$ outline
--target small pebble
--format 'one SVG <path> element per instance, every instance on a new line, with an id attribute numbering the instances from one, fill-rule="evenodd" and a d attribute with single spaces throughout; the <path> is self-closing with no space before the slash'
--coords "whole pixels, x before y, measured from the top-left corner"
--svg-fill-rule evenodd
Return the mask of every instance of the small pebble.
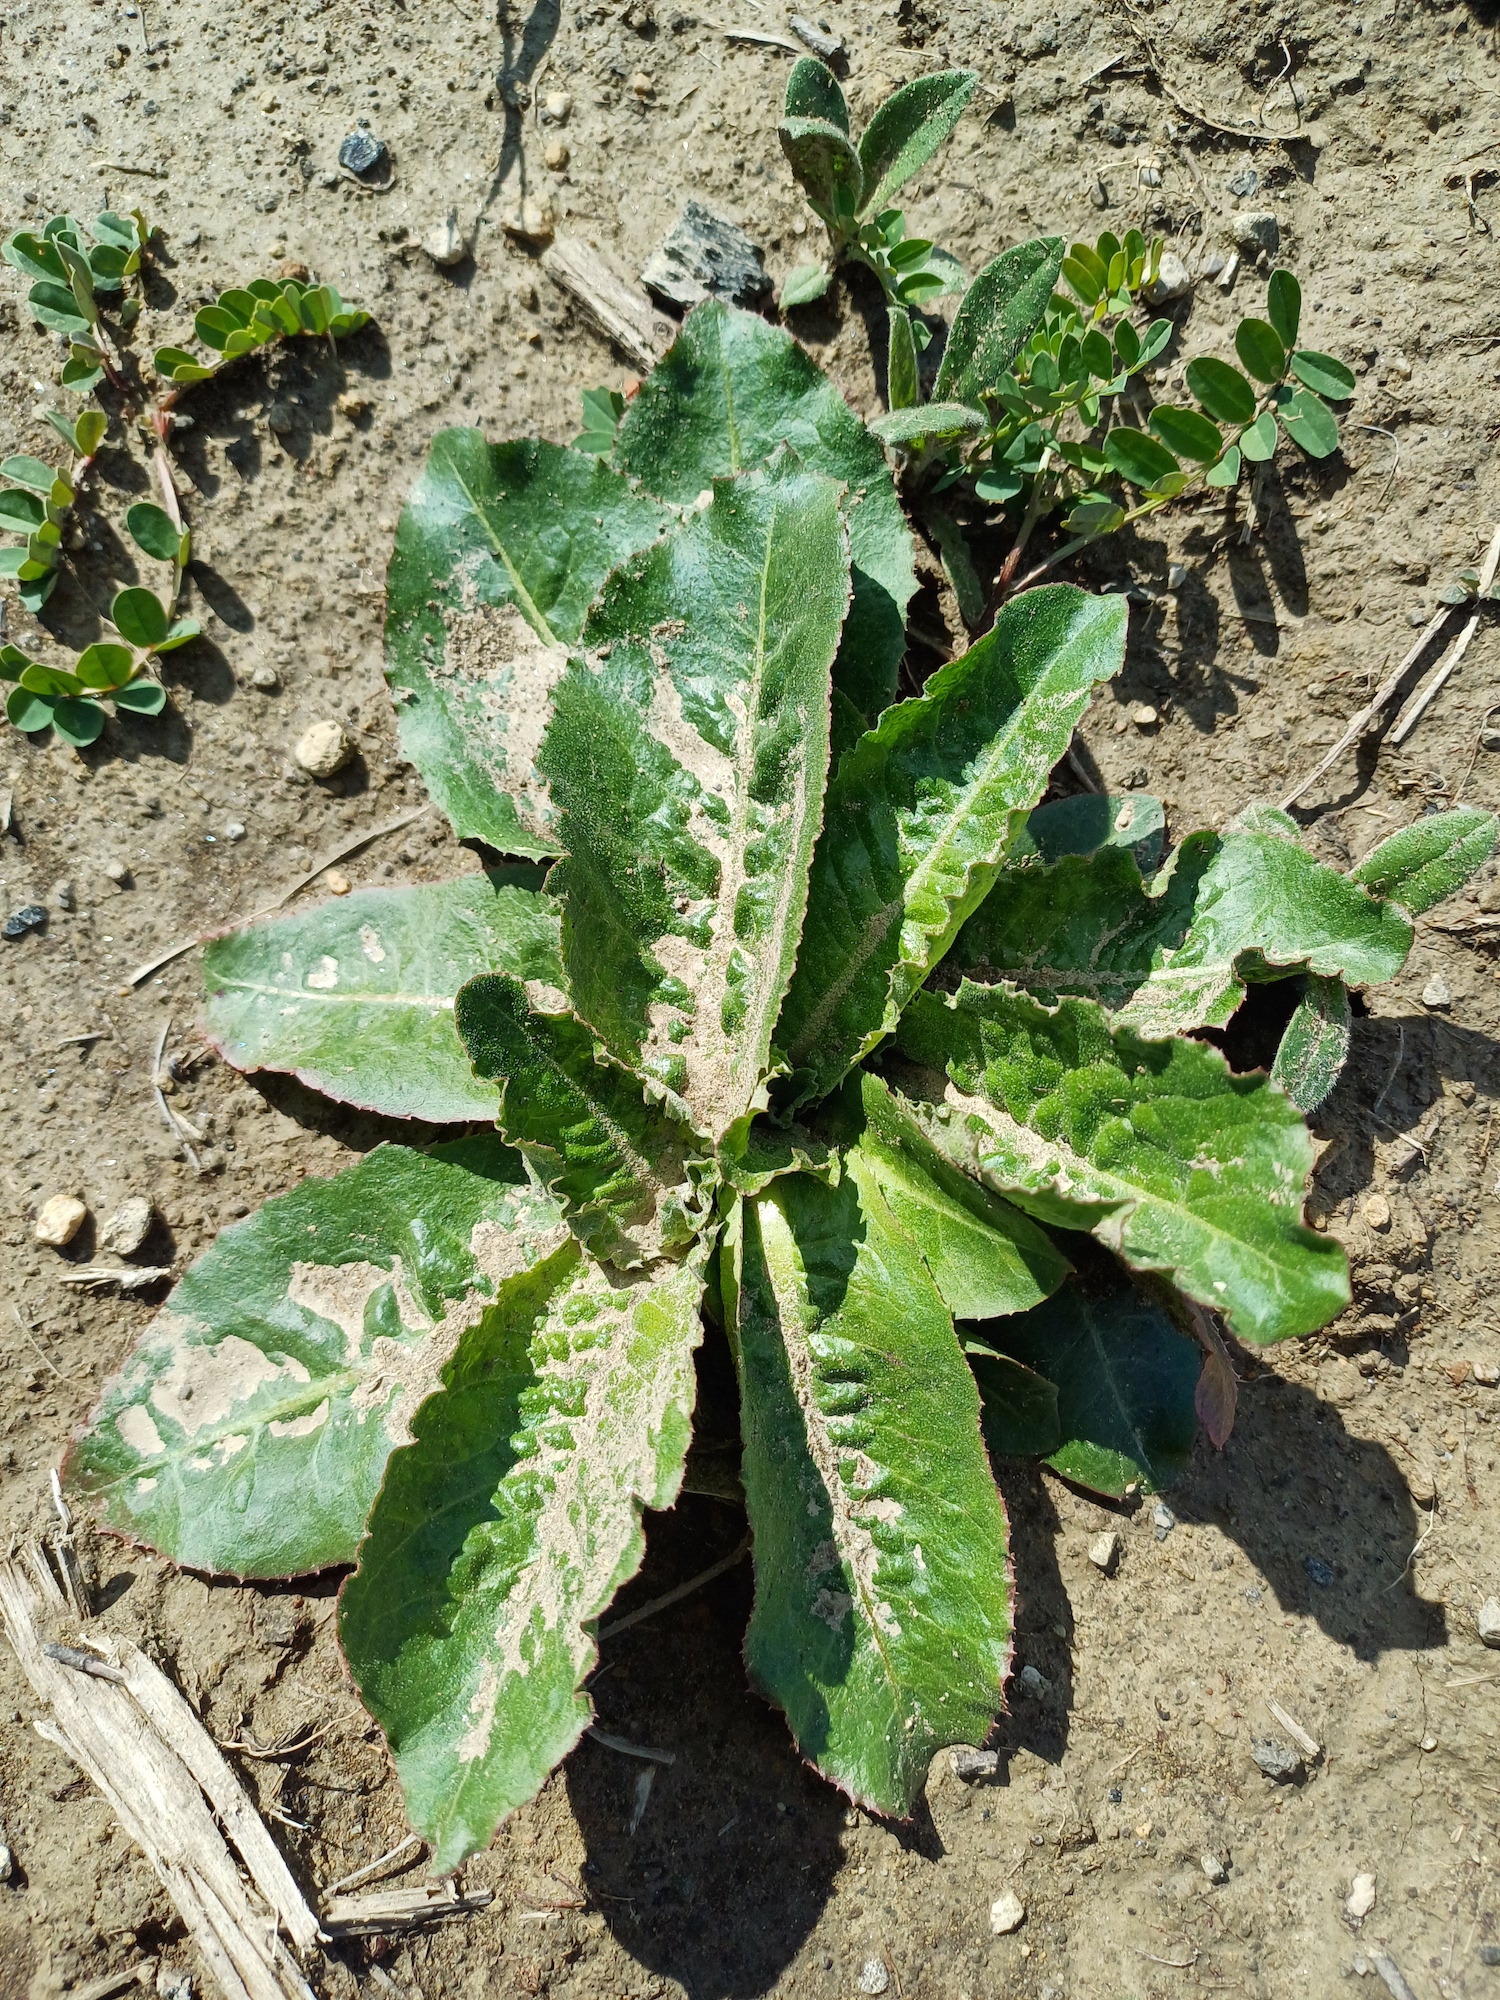
<path id="1" fill-rule="evenodd" d="M 1473 1378 L 1476 1384 L 1486 1387 L 1500 1386 L 1500 1364 L 1488 1359 L 1479 1359 L 1472 1362 L 1471 1367 Z"/>
<path id="2" fill-rule="evenodd" d="M 1221 1884 L 1227 1880 L 1228 1871 L 1224 1863 L 1218 1855 L 1205 1851 L 1200 1858 L 1200 1864 L 1203 1872 L 1208 1881 L 1215 1884 Z"/>
<path id="3" fill-rule="evenodd" d="M 336 897 L 348 895 L 352 887 L 349 877 L 337 871 L 329 871 L 324 878 L 325 885 L 330 893 Z"/>
<path id="4" fill-rule="evenodd" d="M 297 741 L 293 753 L 296 764 L 311 776 L 319 778 L 330 778 L 349 764 L 354 752 L 354 745 L 346 730 L 334 719 L 312 724 Z"/>
<path id="5" fill-rule="evenodd" d="M 998 1753 L 993 1750 L 980 1750 L 965 1746 L 958 1746 L 950 1749 L 950 1764 L 955 1776 L 965 1783 L 972 1783 L 982 1778 L 993 1777 L 998 1771 Z"/>
<path id="6" fill-rule="evenodd" d="M 1423 1737 L 1419 1746 L 1422 1752 L 1429 1754 L 1435 1751 L 1438 1747 L 1438 1739 L 1429 1733 Z"/>
<path id="7" fill-rule="evenodd" d="M 10 1882 L 14 1873 L 14 1861 L 12 1849 L 0 1838 L 0 1883 Z"/>
<path id="8" fill-rule="evenodd" d="M 1026 1917 L 1025 1906 L 1014 1891 L 1007 1890 L 992 1902 L 990 1910 L 990 1925 L 992 1934 L 996 1936 L 1010 1935 L 1022 1927 Z"/>
<path id="9" fill-rule="evenodd" d="M 264 663 L 254 669 L 251 676 L 251 684 L 254 689 L 263 692 L 270 692 L 279 689 L 281 682 L 279 674 L 273 666 Z"/>
<path id="10" fill-rule="evenodd" d="M 1350 1893 L 1345 1903 L 1345 1915 L 1352 1924 L 1359 1925 L 1375 1906 L 1377 1899 L 1376 1876 L 1371 1873 L 1358 1873 L 1353 1878 Z"/>
<path id="11" fill-rule="evenodd" d="M 1188 295 L 1192 291 L 1193 279 L 1185 263 L 1175 252 L 1165 251 L 1161 257 L 1156 278 L 1144 288 L 1144 294 L 1149 304 L 1158 305 L 1174 301 Z"/>
<path id="12" fill-rule="evenodd" d="M 1242 200 L 1251 198 L 1259 191 L 1260 178 L 1256 169 L 1248 165 L 1241 168 L 1230 177 L 1227 182 L 1228 190 L 1232 195 Z"/>
<path id="13" fill-rule="evenodd" d="M 543 123 L 565 124 L 573 107 L 573 101 L 571 95 L 565 91 L 550 92 L 543 100 L 540 113 Z"/>
<path id="14" fill-rule="evenodd" d="M 243 823 L 236 821 L 231 821 L 224 827 L 224 838 L 231 843 L 237 843 L 245 838 L 247 830 Z"/>
<path id="15" fill-rule="evenodd" d="M 1121 1537 L 1115 1529 L 1102 1532 L 1091 1541 L 1088 1550 L 1088 1557 L 1091 1563 L 1106 1575 L 1112 1575 L 1118 1562 L 1121 1549 Z"/>
<path id="16" fill-rule="evenodd" d="M 502 226 L 506 233 L 520 241 L 540 245 L 551 243 L 555 227 L 551 208 L 529 197 L 505 212 L 502 218 Z"/>
<path id="17" fill-rule="evenodd" d="M 48 1198 L 39 1209 L 34 1228 L 34 1240 L 40 1245 L 61 1249 L 70 1244 L 87 1218 L 88 1210 L 84 1202 L 72 1195 L 58 1194 Z"/>
<path id="18" fill-rule="evenodd" d="M 1219 250 L 1213 250 L 1203 259 L 1200 268 L 1200 275 L 1207 278 L 1216 278 L 1224 271 L 1227 261 L 1225 254 Z"/>
<path id="19" fill-rule="evenodd" d="M 1337 1580 L 1337 1574 L 1334 1568 L 1323 1559 L 1316 1556 L 1304 1557 L 1303 1566 L 1305 1572 L 1316 1587 L 1326 1589 L 1333 1587 Z"/>
<path id="20" fill-rule="evenodd" d="M 441 268 L 450 268 L 463 262 L 471 253 L 471 233 L 460 229 L 456 208 L 450 208 L 446 216 L 432 227 L 422 239 L 421 248 L 430 261 Z"/>
<path id="21" fill-rule="evenodd" d="M 1153 1509 L 1152 1520 L 1155 1537 L 1158 1542 L 1163 1542 L 1177 1525 L 1177 1518 L 1170 1508 L 1163 1502 L 1158 1500 Z"/>
<path id="22" fill-rule="evenodd" d="M 1423 1005 L 1434 1011 L 1446 1011 L 1451 1007 L 1452 997 L 1449 987 L 1440 974 L 1435 974 L 1424 987 L 1421 997 Z"/>
<path id="23" fill-rule="evenodd" d="M 1492 1596 L 1483 1603 L 1477 1617 L 1477 1633 L 1483 1644 L 1491 1648 L 1500 1648 L 1500 1598 Z"/>
<path id="24" fill-rule="evenodd" d="M 149 1235 L 155 1219 L 154 1205 L 148 1196 L 131 1196 L 122 1202 L 102 1225 L 100 1239 L 101 1249 L 124 1256 L 130 1256 L 139 1251 Z"/>
<path id="25" fill-rule="evenodd" d="M 1170 593 L 1180 592 L 1186 585 L 1189 579 L 1189 572 L 1185 565 L 1178 563 L 1174 563 L 1169 566 L 1167 588 Z"/>
<path id="26" fill-rule="evenodd" d="M 544 163 L 551 172 L 561 172 L 567 168 L 570 158 L 570 150 L 566 142 L 559 138 L 554 138 L 545 145 L 543 152 Z"/>
<path id="27" fill-rule="evenodd" d="M 349 133 L 340 146 L 338 157 L 341 166 L 356 176 L 365 177 L 382 165 L 388 158 L 386 144 L 364 126 L 359 126 Z"/>
<path id="28" fill-rule="evenodd" d="M 1379 1192 L 1372 1192 L 1362 1201 L 1361 1212 L 1365 1223 L 1373 1230 L 1384 1232 L 1390 1228 L 1392 1219 L 1391 1209 L 1387 1198 Z"/>
<path id="29" fill-rule="evenodd" d="M 73 882 L 67 878 L 57 881 L 51 890 L 49 899 L 60 911 L 69 912 L 76 910 L 76 894 Z"/>
<path id="30" fill-rule="evenodd" d="M 1230 216 L 1228 225 L 1233 238 L 1240 249 L 1253 255 L 1259 249 L 1274 255 L 1280 248 L 1280 229 L 1277 217 L 1269 211 L 1240 210 Z"/>
<path id="31" fill-rule="evenodd" d="M 1252 1759 L 1265 1775 L 1278 1782 L 1290 1782 L 1300 1777 L 1304 1770 L 1304 1760 L 1298 1751 L 1277 1739 L 1252 1736 L 1251 1751 Z"/>
<path id="32" fill-rule="evenodd" d="M 111 882 L 122 887 L 128 885 L 131 879 L 131 872 L 128 864 L 118 859 L 110 858 L 103 863 L 101 872 Z"/>
<path id="33" fill-rule="evenodd" d="M 1027 1664 L 1020 1670 L 1019 1681 L 1033 1697 L 1042 1698 L 1051 1692 L 1051 1683 L 1033 1664 Z"/>
<path id="34" fill-rule="evenodd" d="M 1130 711 L 1130 720 L 1139 730 L 1153 730 L 1159 725 L 1160 717 L 1158 710 L 1149 703 L 1141 702 L 1133 705 Z"/>
<path id="35" fill-rule="evenodd" d="M 1486 1943 L 1479 1946 L 1478 1955 L 1481 1964 L 1490 1967 L 1500 1966 L 1500 1944 Z"/>
<path id="36" fill-rule="evenodd" d="M 652 79 L 644 71 L 637 71 L 630 78 L 629 87 L 633 95 L 643 100 L 653 95 L 655 87 Z"/>
<path id="37" fill-rule="evenodd" d="M 864 1961 L 856 1982 L 856 1990 L 862 1995 L 882 1995 L 888 1990 L 889 1976 L 882 1959 L 872 1956 Z"/>
<path id="38" fill-rule="evenodd" d="M 31 904 L 24 906 L 8 917 L 0 928 L 0 934 L 7 940 L 18 940 L 31 931 L 45 929 L 49 914 L 44 905 Z"/>
<path id="39" fill-rule="evenodd" d="M 156 1971 L 155 1988 L 159 2000 L 193 2000 L 194 1986 L 193 1975 L 184 1968 L 171 1967 L 163 1962 Z"/>
<path id="40" fill-rule="evenodd" d="M 1090 203 L 1097 209 L 1102 210 L 1108 207 L 1109 199 L 1106 187 L 1101 179 L 1094 182 L 1088 190 Z"/>

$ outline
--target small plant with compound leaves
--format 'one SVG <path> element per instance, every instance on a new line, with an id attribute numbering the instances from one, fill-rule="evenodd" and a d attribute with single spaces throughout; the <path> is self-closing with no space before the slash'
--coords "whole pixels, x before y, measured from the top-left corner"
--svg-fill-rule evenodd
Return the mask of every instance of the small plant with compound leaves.
<path id="1" fill-rule="evenodd" d="M 1463 883 L 1496 848 L 1495 818 L 1463 807 L 1399 829 L 1346 874 L 1315 858 L 1286 814 L 1266 805 L 1167 847 L 1163 808 L 1144 795 L 1042 799 L 1090 698 L 1121 668 L 1129 603 L 1057 583 L 1016 594 L 971 648 L 900 699 L 915 547 L 883 447 L 802 349 L 757 316 L 705 302 L 629 403 L 591 391 L 577 446 L 444 430 L 404 506 L 387 578 L 387 663 L 403 750 L 458 836 L 507 859 L 447 882 L 364 890 L 217 938 L 205 951 L 206 1032 L 235 1067 L 278 1071 L 385 1118 L 470 1128 L 456 1141 L 381 1145 L 340 1176 L 307 1179 L 219 1237 L 109 1384 L 64 1469 L 69 1491 L 114 1530 L 201 1572 L 270 1579 L 346 1565 L 337 1629 L 355 1686 L 389 1743 L 411 1820 L 441 1873 L 483 1847 L 582 1736 L 611 1600 L 642 1562 L 645 1515 L 696 1489 L 743 1500 L 756 1581 L 744 1658 L 809 1762 L 871 1812 L 909 1814 L 942 1744 L 983 1742 L 1001 1705 L 1014 1642 L 1009 1537 L 995 1469 L 1024 1457 L 1104 1497 L 1165 1487 L 1188 1463 L 1200 1418 L 1222 1444 L 1235 1389 L 1223 1334 L 1266 1345 L 1324 1327 L 1350 1300 L 1343 1247 L 1303 1221 L 1314 1151 L 1304 1116 L 1335 1085 L 1351 1044 L 1350 992 L 1401 971 L 1418 914 Z M 1229 1024 L 1254 980 L 1295 986 L 1275 1072 L 1238 1073 L 1201 1032 Z M 696 1356 L 711 1343 L 739 1382 L 739 1435 L 695 1438 Z"/>

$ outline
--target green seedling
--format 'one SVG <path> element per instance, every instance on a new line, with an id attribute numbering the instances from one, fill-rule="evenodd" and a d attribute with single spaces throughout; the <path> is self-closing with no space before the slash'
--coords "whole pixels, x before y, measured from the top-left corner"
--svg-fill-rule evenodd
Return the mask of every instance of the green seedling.
<path id="1" fill-rule="evenodd" d="M 205 362 L 185 349 L 165 345 L 156 351 L 153 361 L 159 378 L 179 388 L 208 379 L 228 362 L 287 338 L 307 334 L 338 340 L 359 330 L 369 322 L 369 313 L 346 305 L 333 286 L 304 284 L 297 281 L 256 279 L 244 288 L 232 288 L 220 294 L 216 303 L 197 312 L 194 327 L 200 341 L 221 356 L 217 362 Z"/>
<path id="2" fill-rule="evenodd" d="M 933 156 L 952 131 L 980 81 L 974 71 L 951 71 L 920 78 L 896 90 L 879 108 L 856 143 L 851 133 L 850 112 L 838 81 L 825 65 L 809 56 L 793 64 L 778 135 L 794 174 L 829 233 L 829 261 L 800 267 L 790 273 L 780 293 L 783 310 L 822 298 L 839 263 L 851 260 L 864 264 L 877 276 L 890 306 L 907 312 L 911 335 L 925 347 L 928 330 L 908 312 L 963 289 L 964 275 L 956 259 L 926 239 L 907 236 L 904 212 L 891 205 L 893 196 Z"/>
<path id="3" fill-rule="evenodd" d="M 107 375 L 119 389 L 125 386 L 109 353 L 109 337 L 102 314 L 110 309 L 122 329 L 131 326 L 141 310 L 140 274 L 153 232 L 141 210 L 123 216 L 109 210 L 98 215 L 90 232 L 78 218 L 67 214 L 53 217 L 39 234 L 23 231 L 11 235 L 0 248 L 0 255 L 33 282 L 27 296 L 32 316 L 47 329 L 70 337 L 70 352 L 61 374 L 62 385 L 80 394 L 88 393 Z"/>
<path id="4" fill-rule="evenodd" d="M 1209 356 L 1190 360 L 1183 375 L 1196 407 L 1163 403 L 1147 407 L 1137 386 L 1143 370 L 1165 350 L 1176 329 L 1164 318 L 1140 330 L 1130 316 L 1139 293 L 1153 279 L 1162 247 L 1131 230 L 1122 241 L 1107 233 L 1093 246 L 1042 238 L 1005 252 L 976 277 L 955 318 L 929 403 L 894 407 L 872 427 L 906 459 L 916 479 L 936 491 L 966 479 L 980 500 L 1004 505 L 1016 528 L 998 583 L 1013 589 L 1031 533 L 1046 516 L 1061 512 L 1070 539 L 1024 580 L 1034 581 L 1090 542 L 1154 514 L 1193 486 L 1233 489 L 1245 468 L 1271 460 L 1283 436 L 1309 457 L 1325 458 L 1338 448 L 1338 425 L 1328 402 L 1352 396 L 1356 377 L 1341 361 L 1298 345 L 1302 294 L 1290 271 L 1271 273 L 1265 318 L 1242 318 L 1233 339 L 1239 366 Z"/>
<path id="5" fill-rule="evenodd" d="M 1417 821 L 1345 875 L 1317 860 L 1273 807 L 1163 852 L 1163 811 L 1145 798 L 1039 801 L 1091 698 L 1122 664 L 1129 604 L 1057 583 L 1024 593 L 913 699 L 896 698 L 915 551 L 882 448 L 801 348 L 760 318 L 705 302 L 626 408 L 592 403 L 583 448 L 443 431 L 402 513 L 388 577 L 387 661 L 403 748 L 458 834 L 516 860 L 444 883 L 369 890 L 225 935 L 206 952 L 207 1031 L 234 1065 L 278 1070 L 379 1115 L 491 1128 L 444 1146 L 382 1145 L 341 1176 L 309 1179 L 222 1234 L 112 1381 L 66 1463 L 67 1487 L 117 1532 L 205 1573 L 272 1579 L 351 1563 L 337 1625 L 354 1684 L 389 1741 L 410 1817 L 442 1873 L 485 1845 L 587 1728 L 601 1617 L 643 1556 L 643 1519 L 690 1484 L 696 1349 L 721 1342 L 737 1371 L 756 1594 L 744 1650 L 754 1686 L 784 1710 L 803 1756 L 869 1811 L 908 1814 L 941 1744 L 983 1742 L 1001 1703 L 1014 1632 L 1007 1525 L 989 1454 L 1031 1456 L 1102 1496 L 1168 1484 L 1194 1448 L 1201 1336 L 1223 1370 L 1214 1317 L 1251 1344 L 1311 1334 L 1349 1303 L 1344 1250 L 1302 1220 L 1314 1152 L 1302 1110 L 1334 1081 L 1347 1043 L 1347 987 L 1392 979 L 1412 946 L 1412 916 L 1465 881 L 1496 846 L 1495 818 L 1466 808 Z M 1236 1073 L 1205 1039 L 1261 980 L 1302 982 L 1280 1076 Z"/>

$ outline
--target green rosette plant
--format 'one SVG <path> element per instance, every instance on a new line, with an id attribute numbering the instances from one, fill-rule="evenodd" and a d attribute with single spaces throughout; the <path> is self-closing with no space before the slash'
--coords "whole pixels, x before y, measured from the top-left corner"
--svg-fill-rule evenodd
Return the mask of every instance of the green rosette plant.
<path id="1" fill-rule="evenodd" d="M 353 1680 L 389 1742 L 413 1824 L 451 1870 L 533 1794 L 587 1726 L 599 1619 L 642 1560 L 644 1516 L 684 1490 L 700 1343 L 727 1340 L 741 1385 L 742 1481 L 756 1567 L 746 1664 L 817 1769 L 875 1813 L 907 1814 L 940 1745 L 984 1740 L 1002 1703 L 1012 1643 L 1011 1553 L 990 1454 L 1028 1454 L 1102 1494 L 1163 1485 L 1184 1467 L 1196 1430 L 1197 1326 L 1261 1344 L 1313 1332 L 1349 1301 L 1343 1250 L 1302 1220 L 1313 1149 L 1301 1109 L 1338 1074 L 1339 996 L 1401 968 L 1417 911 L 1464 880 L 1496 844 L 1492 818 L 1462 810 L 1417 822 L 1347 876 L 1318 863 L 1274 810 L 1164 852 L 1162 811 L 1146 798 L 1039 801 L 1093 694 L 1122 664 L 1128 604 L 1059 584 L 1025 592 L 912 699 L 896 699 L 913 549 L 881 447 L 793 340 L 755 317 L 706 302 L 628 405 L 586 409 L 585 449 L 442 432 L 401 516 L 388 579 L 388 668 L 405 750 L 458 832 L 511 859 L 445 884 L 366 890 L 223 937 L 206 952 L 207 1030 L 232 1064 L 293 1072 L 343 1103 L 478 1129 L 431 1148 L 384 1144 L 340 1176 L 307 1180 L 219 1236 L 112 1381 L 66 1464 L 68 1488 L 111 1528 L 209 1573 L 264 1579 L 349 1563 L 338 1628 Z M 1302 981 L 1284 1080 L 1237 1072 L 1195 1032 L 1230 1018 L 1251 979 Z"/>

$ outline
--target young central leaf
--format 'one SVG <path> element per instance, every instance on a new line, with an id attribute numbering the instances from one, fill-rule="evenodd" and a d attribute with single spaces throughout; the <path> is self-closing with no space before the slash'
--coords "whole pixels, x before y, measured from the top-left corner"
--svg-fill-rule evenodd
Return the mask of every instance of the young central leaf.
<path id="1" fill-rule="evenodd" d="M 808 1098 L 822 1096 L 896 1023 L 902 1008 L 945 952 L 964 920 L 986 894 L 1098 683 L 1117 672 L 1123 657 L 1128 606 L 1120 597 L 1095 598 L 1061 584 L 1025 593 L 1005 608 L 990 633 L 930 678 L 922 698 L 897 705 L 847 753 L 830 785 L 797 968 L 775 1036 Z"/>
<path id="2" fill-rule="evenodd" d="M 501 853 L 541 857 L 557 852 L 545 797 L 531 768 L 550 710 L 551 691 L 593 596 L 613 566 L 658 535 L 670 512 L 596 457 L 533 440 L 490 445 L 477 430 L 448 430 L 434 438 L 424 472 L 403 509 L 387 579 L 387 674 L 402 703 L 398 711 L 402 745 L 459 836 L 479 838 Z"/>
<path id="3" fill-rule="evenodd" d="M 423 1152 L 383 1145 L 342 1175 L 310 1179 L 223 1233 L 183 1279 L 124 1369 L 106 1384 L 90 1427 L 68 1455 L 67 1481 L 118 1533 L 147 1542 L 190 1568 L 245 1577 L 299 1574 L 351 1560 L 392 1448 L 408 1442 L 414 1417 L 465 1330 L 485 1321 L 517 1281 L 572 1244 L 556 1205 L 529 1184 L 519 1156 L 492 1134 Z"/>
<path id="4" fill-rule="evenodd" d="M 540 755 L 567 857 L 551 880 L 564 902 L 563 951 L 573 1002 L 613 1055 L 677 1096 L 698 1130 L 717 1142 L 750 1108 L 766 1072 L 771 1038 L 800 935 L 828 763 L 830 671 L 849 599 L 849 549 L 835 483 L 782 452 L 763 470 L 716 482 L 708 508 L 612 576 L 584 629 L 583 651 L 556 688 L 553 718 Z"/>
<path id="5" fill-rule="evenodd" d="M 1010 1646 L 1006 1520 L 980 1437 L 976 1386 L 916 1244 L 897 1221 L 857 1151 L 836 1190 L 805 1174 L 783 1179 L 743 1207 L 733 1301 L 742 1391 L 743 1481 L 754 1538 L 756 1594 L 745 1650 L 751 1676 L 785 1711 L 803 1754 L 863 1805 L 904 1816 L 924 1783 L 932 1754 L 945 1743 L 984 1741 L 997 1709 Z"/>
<path id="6" fill-rule="evenodd" d="M 598 1658 L 593 1625 L 642 1560 L 642 1509 L 670 1507 L 680 1487 L 694 1400 L 693 1352 L 700 1339 L 701 1258 L 622 1282 L 574 1255 L 571 1266 L 552 1265 L 465 1340 L 415 1424 L 413 1443 L 393 1456 L 353 1575 L 340 1596 L 340 1636 L 354 1681 L 390 1741 L 412 1825 L 435 1846 L 432 1867 L 441 1874 L 488 1844 L 500 1819 L 530 1798 L 587 1727 L 594 1711 L 581 1686 Z"/>
<path id="7" fill-rule="evenodd" d="M 498 1121 L 506 1137 L 521 1150 L 534 1174 L 558 1201 L 574 1233 L 597 1256 L 628 1269 L 687 1242 L 700 1224 L 702 1170 L 689 1157 L 692 1141 L 682 1125 L 644 1100 L 639 1080 L 600 1055 L 591 1031 L 570 1013 L 534 1009 L 521 982 L 504 975 L 478 977 L 459 991 L 455 1011 L 457 1028 L 479 1078 L 504 1085 Z"/>
<path id="8" fill-rule="evenodd" d="M 1312 1143 L 1302 1118 L 1285 1094 L 1259 1073 L 1235 1076 L 1217 1051 L 1188 1040 L 1148 1042 L 1129 1031 L 1112 1032 L 1108 1016 L 1092 1002 L 1069 998 L 1049 1012 L 1027 996 L 964 983 L 953 1002 L 924 991 L 906 1011 L 894 1045 L 903 1063 L 896 1080 L 927 1135 L 947 1157 L 1044 1223 L 1092 1232 L 1136 1269 L 1164 1272 L 1187 1295 L 1223 1312 L 1236 1334 L 1262 1343 L 1313 1331 L 1335 1317 L 1350 1300 L 1347 1266 L 1340 1245 L 1302 1225 L 1302 1199 L 1312 1165 Z"/>

